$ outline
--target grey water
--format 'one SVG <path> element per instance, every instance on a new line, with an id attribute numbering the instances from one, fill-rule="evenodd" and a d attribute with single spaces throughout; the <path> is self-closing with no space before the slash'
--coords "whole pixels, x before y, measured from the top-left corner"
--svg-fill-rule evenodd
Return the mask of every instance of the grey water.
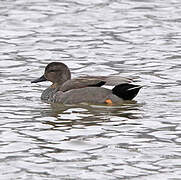
<path id="1" fill-rule="evenodd" d="M 164 1 L 158 0 L 70 0 L 57 1 L 53 0 L 1 0 L 0 5 L 0 137 L 0 179 L 46 180 L 51 179 L 104 180 L 131 179 L 136 180 L 175 179 L 181 179 L 181 63 L 181 0 Z M 42 75 L 45 66 L 51 61 L 61 61 L 70 67 L 73 77 L 84 75 L 117 75 L 135 78 L 139 84 L 144 86 L 134 101 L 117 106 L 76 105 L 71 106 L 47 104 L 40 101 L 41 92 L 51 83 L 30 84 L 30 81 Z"/>

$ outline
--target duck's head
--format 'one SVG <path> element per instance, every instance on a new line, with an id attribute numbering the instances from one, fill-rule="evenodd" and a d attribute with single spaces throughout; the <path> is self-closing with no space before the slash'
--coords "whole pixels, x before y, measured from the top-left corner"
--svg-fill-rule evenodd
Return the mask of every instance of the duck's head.
<path id="1" fill-rule="evenodd" d="M 53 63 L 49 63 L 46 67 L 45 70 L 44 75 L 39 78 L 38 78 L 30 82 L 32 83 L 36 83 L 46 81 L 50 81 L 54 84 L 55 83 L 59 84 L 63 84 L 63 83 L 71 78 L 71 74 L 69 69 L 64 63 L 58 62 L 51 62 Z"/>

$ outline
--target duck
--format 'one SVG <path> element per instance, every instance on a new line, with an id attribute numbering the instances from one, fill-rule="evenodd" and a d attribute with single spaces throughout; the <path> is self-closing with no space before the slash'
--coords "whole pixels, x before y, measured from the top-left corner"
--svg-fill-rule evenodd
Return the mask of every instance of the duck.
<path id="1" fill-rule="evenodd" d="M 123 103 L 123 101 L 128 100 L 132 100 L 138 93 L 142 86 L 133 84 L 133 79 L 129 78 L 117 76 L 82 76 L 75 78 L 71 78 L 71 74 L 70 70 L 67 65 L 61 62 L 51 62 L 45 67 L 44 74 L 40 77 L 30 82 L 33 83 L 37 83 L 45 81 L 49 81 L 53 83 L 41 93 L 41 100 L 48 103 L 74 104 L 82 103 L 99 104 L 106 104 L 110 105 Z M 103 86 L 113 86 L 113 88 L 109 89 Z"/>

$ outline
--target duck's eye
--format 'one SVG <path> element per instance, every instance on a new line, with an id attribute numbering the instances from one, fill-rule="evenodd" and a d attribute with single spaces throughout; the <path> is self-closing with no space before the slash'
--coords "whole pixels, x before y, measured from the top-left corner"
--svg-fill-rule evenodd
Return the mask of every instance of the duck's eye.
<path id="1" fill-rule="evenodd" d="M 50 72 L 57 72 L 59 70 L 53 69 L 51 70 L 48 71 Z"/>

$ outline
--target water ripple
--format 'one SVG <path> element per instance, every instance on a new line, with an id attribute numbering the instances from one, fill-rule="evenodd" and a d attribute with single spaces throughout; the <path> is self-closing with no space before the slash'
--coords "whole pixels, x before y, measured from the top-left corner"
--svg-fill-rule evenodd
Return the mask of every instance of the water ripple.
<path id="1" fill-rule="evenodd" d="M 181 98 L 180 49 L 180 2 L 177 0 L 164 3 L 160 1 L 130 0 L 123 1 L 101 0 L 90 1 L 82 0 L 63 1 L 59 2 L 52 0 L 31 0 L 27 2 L 23 0 L 9 1 L 1 1 L 0 10 L 0 20 L 1 24 L 0 35 L 0 58 L 1 62 L 0 73 L 1 77 L 0 104 L 0 143 L 1 167 L 0 179 L 78 179 L 82 180 L 103 179 L 113 180 L 118 179 L 180 179 L 181 138 L 180 115 Z M 133 102 L 126 102 L 121 106 L 105 106 L 85 105 L 70 106 L 46 104 L 40 101 L 40 93 L 51 84 L 47 83 L 32 85 L 31 80 L 42 75 L 44 67 L 51 61 L 62 61 L 70 67 L 73 77 L 84 75 L 121 75 L 135 78 L 144 87 Z"/>

